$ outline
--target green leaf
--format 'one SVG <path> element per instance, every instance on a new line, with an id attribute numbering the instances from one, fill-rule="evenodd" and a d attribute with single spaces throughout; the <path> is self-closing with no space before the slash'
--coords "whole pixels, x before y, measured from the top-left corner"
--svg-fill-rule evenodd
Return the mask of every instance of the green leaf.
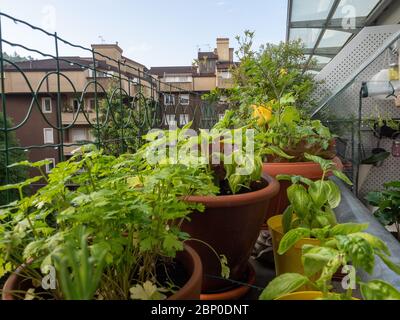
<path id="1" fill-rule="evenodd" d="M 298 229 L 293 229 L 291 230 L 283 236 L 279 245 L 278 254 L 282 255 L 284 254 L 296 244 L 299 240 L 310 237 L 311 232 L 310 229 L 302 228 L 296 228 Z"/>
<path id="2" fill-rule="evenodd" d="M 287 154 L 280 148 L 279 147 L 270 145 L 262 150 L 261 154 L 274 155 L 281 157 L 279 158 L 288 159 L 293 159 L 294 157 Z"/>
<path id="3" fill-rule="evenodd" d="M 348 258 L 347 260 L 352 262 L 355 267 L 361 268 L 371 275 L 375 265 L 375 253 L 373 247 L 364 239 L 358 236 L 337 236 L 335 237 L 338 241 L 338 248 L 346 253 Z"/>
<path id="4" fill-rule="evenodd" d="M 385 188 L 400 188 L 400 181 L 391 181 L 393 182 L 386 183 L 384 184 Z"/>
<path id="5" fill-rule="evenodd" d="M 221 272 L 221 276 L 225 279 L 229 279 L 230 275 L 230 269 L 228 265 L 228 261 L 226 256 L 224 255 L 220 255 Z"/>
<path id="6" fill-rule="evenodd" d="M 282 216 L 282 220 L 283 232 L 286 233 L 290 230 L 292 229 L 292 225 L 293 215 L 294 211 L 292 206 L 288 206 L 288 207 L 284 212 Z"/>
<path id="7" fill-rule="evenodd" d="M 346 183 L 351 186 L 353 185 L 352 181 L 341 171 L 336 170 L 332 170 L 333 174 L 338 178 L 345 182 Z"/>
<path id="8" fill-rule="evenodd" d="M 334 209 L 338 207 L 341 201 L 341 192 L 339 187 L 332 181 L 328 180 L 329 181 L 325 181 L 326 189 L 327 191 L 329 189 L 327 199 L 328 197 L 328 203 L 331 209 Z"/>
<path id="9" fill-rule="evenodd" d="M 370 224 L 362 224 L 350 223 L 346 223 L 344 224 L 339 224 L 333 227 L 330 231 L 330 235 L 332 236 L 343 235 L 347 235 L 364 231 L 364 230 L 368 229 L 369 225 Z"/>
<path id="10" fill-rule="evenodd" d="M 323 181 L 319 180 L 310 186 L 308 192 L 313 202 L 318 209 L 320 209 L 328 200 L 330 189 L 330 187 L 327 181 Z"/>
<path id="11" fill-rule="evenodd" d="M 322 171 L 326 172 L 330 170 L 334 165 L 333 161 L 324 159 L 318 156 L 311 155 L 307 153 L 304 154 L 304 155 L 307 160 L 311 161 L 320 165 L 322 170 Z"/>
<path id="12" fill-rule="evenodd" d="M 315 246 L 305 245 L 302 249 L 302 259 L 304 270 L 306 276 L 310 277 L 321 271 L 332 259 L 337 259 L 340 253 L 339 251 L 332 248 L 324 247 L 319 247 Z"/>
<path id="13" fill-rule="evenodd" d="M 384 281 L 378 280 L 374 280 L 367 283 L 361 283 L 360 286 L 362 296 L 364 300 L 400 300 L 400 292 L 392 286 Z"/>
<path id="14" fill-rule="evenodd" d="M 165 236 L 163 243 L 163 247 L 167 256 L 175 258 L 177 251 L 182 251 L 183 249 L 183 245 L 182 241 L 180 241 L 176 235 L 169 233 Z"/>
<path id="15" fill-rule="evenodd" d="M 50 164 L 53 162 L 49 160 L 41 160 L 43 161 L 34 162 L 34 163 L 27 161 L 23 161 L 16 163 L 13 164 L 7 167 L 11 168 L 21 166 L 29 167 L 34 168 L 38 168 L 43 167 L 48 164 Z"/>
<path id="16" fill-rule="evenodd" d="M 381 202 L 384 198 L 383 194 L 380 192 L 369 192 L 365 198 L 368 202 L 371 205 L 376 207 L 380 207 L 379 206 Z"/>
<path id="17" fill-rule="evenodd" d="M 387 255 L 390 256 L 391 254 L 385 242 L 381 240 L 381 239 L 371 234 L 363 232 L 357 232 L 355 233 L 349 234 L 350 237 L 358 237 L 362 238 L 368 242 L 374 249 L 377 249 L 383 252 Z"/>
<path id="18" fill-rule="evenodd" d="M 303 185 L 295 185 L 297 184 L 290 186 L 287 190 L 287 192 L 288 198 L 296 214 L 299 218 L 304 218 L 309 212 L 309 207 L 311 202 L 311 198 L 306 189 Z"/>
<path id="19" fill-rule="evenodd" d="M 138 284 L 130 289 L 131 297 L 132 300 L 165 300 L 166 296 L 160 292 L 160 288 L 159 290 L 156 285 L 149 281 L 147 281 L 142 285 Z"/>
<path id="20" fill-rule="evenodd" d="M 380 258 L 387 266 L 390 269 L 397 274 L 400 275 L 400 265 L 395 264 L 394 262 L 389 259 L 389 257 L 381 252 L 377 251 L 376 253 Z"/>
<path id="21" fill-rule="evenodd" d="M 281 115 L 281 122 L 287 124 L 293 124 L 291 123 L 296 122 L 300 121 L 300 113 L 296 107 L 288 106 L 287 105 Z"/>
<path id="22" fill-rule="evenodd" d="M 308 278 L 302 275 L 293 273 L 288 273 L 280 276 L 271 281 L 267 287 L 263 291 L 259 299 L 262 300 L 273 300 L 283 296 L 284 295 L 294 292 L 309 282 Z"/>

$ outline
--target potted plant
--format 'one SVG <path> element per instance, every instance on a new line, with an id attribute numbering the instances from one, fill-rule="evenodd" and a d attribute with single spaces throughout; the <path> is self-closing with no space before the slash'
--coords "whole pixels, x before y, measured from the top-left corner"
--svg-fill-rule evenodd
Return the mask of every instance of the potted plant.
<path id="1" fill-rule="evenodd" d="M 247 148 L 251 145 L 246 128 L 219 131 L 215 129 L 208 133 L 203 131 L 200 136 L 190 137 L 189 132 L 190 124 L 184 128 L 173 131 L 161 132 L 161 137 L 155 138 L 157 134 L 146 138 L 151 141 L 144 148 L 149 150 L 158 148 L 162 143 L 167 145 L 167 156 L 161 157 L 161 163 L 171 162 L 186 163 L 191 162 L 193 167 L 202 170 L 213 176 L 215 186 L 219 189 L 218 195 L 190 196 L 185 198 L 185 202 L 203 206 L 205 211 L 200 214 L 197 210 L 190 215 L 190 220 L 184 222 L 182 226 L 183 230 L 191 235 L 193 239 L 189 243 L 199 254 L 203 262 L 205 276 L 203 282 L 203 292 L 202 299 L 237 299 L 248 290 L 248 286 L 238 288 L 225 281 L 220 277 L 221 271 L 221 261 L 215 253 L 223 254 L 226 259 L 230 269 L 230 279 L 243 282 L 251 282 L 254 273 L 249 270 L 248 261 L 253 247 L 256 241 L 270 201 L 279 190 L 279 183 L 274 179 L 262 173 L 262 154 L 270 154 L 276 151 L 274 147 L 269 148 L 254 141 L 254 149 L 249 153 Z M 206 154 L 199 158 L 198 154 L 200 145 L 202 150 L 207 150 Z M 173 158 L 174 153 L 179 156 Z M 153 168 L 160 164 L 154 164 Z"/>
<path id="2" fill-rule="evenodd" d="M 383 165 L 383 162 L 389 158 L 391 154 L 384 149 L 380 148 L 376 148 L 372 150 L 372 155 L 362 160 L 359 166 L 358 173 L 358 184 L 357 188 L 358 192 L 360 192 L 362 187 L 367 179 L 370 172 L 373 167 L 379 167 Z"/>
<path id="3" fill-rule="evenodd" d="M 319 245 L 321 240 L 330 236 L 330 233 L 336 234 L 337 231 L 342 229 L 341 225 L 337 226 L 337 222 L 335 214 L 333 210 L 340 204 L 341 198 L 341 193 L 339 188 L 333 181 L 325 180 L 325 176 L 330 172 L 347 183 L 351 184 L 348 178 L 340 171 L 336 170 L 333 162 L 316 156 L 305 154 L 306 159 L 314 162 L 319 165 L 323 173 L 321 179 L 317 181 L 313 181 L 305 177 L 284 175 L 278 176 L 278 180 L 287 180 L 293 183 L 287 190 L 289 200 L 290 204 L 282 215 L 271 217 L 268 221 L 268 226 L 272 236 L 276 273 L 278 275 L 290 272 L 302 272 L 301 255 L 301 249 L 304 244 Z"/>
<path id="4" fill-rule="evenodd" d="M 383 225 L 387 227 L 394 226 L 396 231 L 391 233 L 400 241 L 400 181 L 395 181 L 384 184 L 385 191 L 379 192 L 372 192 L 367 195 L 366 199 L 369 204 L 377 208 L 374 213 L 374 215 Z"/>
<path id="5" fill-rule="evenodd" d="M 375 265 L 375 260 L 378 256 L 391 270 L 400 275 L 400 267 L 396 265 L 389 259 L 390 253 L 385 243 L 380 239 L 370 234 L 362 232 L 352 232 L 350 228 L 347 228 L 348 234 L 335 235 L 322 245 L 318 246 L 312 245 L 304 245 L 302 249 L 302 261 L 304 268 L 304 274 L 294 273 L 286 273 L 279 276 L 269 283 L 269 284 L 260 296 L 261 300 L 355 300 L 353 292 L 356 287 L 357 280 L 355 268 L 363 270 L 372 275 Z M 365 283 L 359 281 L 362 297 L 366 300 L 400 300 L 400 292 L 388 283 L 380 280 L 375 280 Z M 349 274 L 349 281 L 342 281 L 343 290 L 334 289 L 332 283 L 333 275 L 340 270 L 342 270 Z M 295 292 L 305 285 L 311 286 L 314 291 Z"/>
<path id="6" fill-rule="evenodd" d="M 3 299 L 108 299 L 112 300 L 137 299 L 198 299 L 201 291 L 202 269 L 201 262 L 196 252 L 184 244 L 191 237 L 180 229 L 180 225 L 193 210 L 203 211 L 202 205 L 185 202 L 182 198 L 194 194 L 209 194 L 216 191 L 211 177 L 203 172 L 181 165 L 151 168 L 143 166 L 140 155 L 108 156 L 99 151 L 84 147 L 68 161 L 60 163 L 45 177 L 47 185 L 31 196 L 25 196 L 21 191 L 40 176 L 15 185 L 4 186 L 0 189 L 17 189 L 21 196 L 20 200 L 0 209 L 2 223 L 0 230 L 0 268 L 1 276 L 12 271 L 2 291 Z M 47 277 L 55 276 L 52 286 L 40 286 L 44 274 L 52 270 Z M 33 164 L 24 162 L 19 165 L 41 168 L 46 162 Z"/>
<path id="7" fill-rule="evenodd" d="M 244 40 L 238 37 L 240 48 L 237 53 L 240 64 L 232 70 L 235 88 L 222 91 L 218 90 L 207 97 L 214 99 L 218 96 L 226 96 L 234 110 L 227 112 L 217 127 L 234 128 L 245 126 L 250 126 L 259 132 L 258 139 L 268 145 L 272 145 L 282 150 L 286 156 L 274 154 L 264 158 L 263 170 L 266 174 L 275 177 L 281 174 L 300 175 L 309 179 L 316 180 L 321 178 L 322 172 L 317 164 L 310 162 L 303 156 L 306 153 L 321 157 L 335 162 L 338 170 L 342 170 L 342 164 L 336 156 L 334 137 L 327 128 L 320 121 L 310 119 L 306 111 L 313 105 L 312 94 L 316 84 L 312 76 L 303 72 L 304 65 L 307 61 L 302 46 L 299 41 L 294 41 L 277 45 L 268 44 L 261 47 L 258 53 L 252 50 L 254 33 L 246 31 Z M 281 184 L 281 190 L 272 203 L 266 220 L 273 215 L 281 215 L 288 205 L 287 190 L 290 185 L 290 181 L 286 181 Z"/>

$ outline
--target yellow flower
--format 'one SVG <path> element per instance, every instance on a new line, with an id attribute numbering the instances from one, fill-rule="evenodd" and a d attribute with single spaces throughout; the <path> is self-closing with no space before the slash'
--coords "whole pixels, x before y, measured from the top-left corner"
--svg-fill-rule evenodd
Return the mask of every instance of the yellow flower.
<path id="1" fill-rule="evenodd" d="M 280 71 L 280 76 L 284 76 L 288 74 L 288 70 L 284 68 L 281 68 Z"/>
<path id="2" fill-rule="evenodd" d="M 263 106 L 259 106 L 253 105 L 252 107 L 254 111 L 253 112 L 253 118 L 256 119 L 257 119 L 257 124 L 260 126 L 262 126 L 268 123 L 272 118 L 272 112 L 271 108 L 268 108 Z"/>

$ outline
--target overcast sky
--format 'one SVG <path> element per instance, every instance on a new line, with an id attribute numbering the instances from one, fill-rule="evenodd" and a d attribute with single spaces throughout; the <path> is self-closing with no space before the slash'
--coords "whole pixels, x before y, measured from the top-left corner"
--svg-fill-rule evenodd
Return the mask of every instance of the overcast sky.
<path id="1" fill-rule="evenodd" d="M 191 65 L 199 48 L 205 50 L 214 49 L 216 37 L 230 37 L 232 46 L 236 47 L 235 35 L 243 34 L 244 30 L 248 29 L 256 32 L 256 45 L 268 42 L 278 42 L 285 39 L 287 11 L 287 0 L 113 0 L 0 0 L 1 11 L 53 32 L 57 31 L 60 36 L 71 42 L 89 47 L 93 43 L 114 43 L 118 41 L 126 56 L 148 66 Z M 27 28 L 10 22 L 2 18 L 2 37 L 11 42 L 22 44 L 28 47 L 41 50 L 51 54 L 55 53 L 53 40 Z M 88 56 L 88 53 L 65 46 L 60 46 L 60 55 L 73 55 Z M 4 51 L 11 53 L 16 50 L 5 44 Z M 17 49 L 18 54 L 40 56 Z"/>

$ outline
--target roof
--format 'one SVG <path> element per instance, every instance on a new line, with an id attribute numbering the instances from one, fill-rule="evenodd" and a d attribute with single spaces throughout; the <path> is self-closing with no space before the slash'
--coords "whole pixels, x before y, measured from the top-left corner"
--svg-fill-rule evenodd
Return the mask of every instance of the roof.
<path id="1" fill-rule="evenodd" d="M 287 40 L 292 40 L 301 39 L 305 46 L 305 53 L 308 59 L 306 66 L 307 70 L 313 57 L 317 62 L 317 66 L 313 68 L 318 71 L 322 70 L 363 27 L 371 25 L 376 19 L 390 4 L 393 0 L 352 0 L 349 7 L 349 1 L 345 0 L 288 0 L 288 9 Z M 349 18 L 349 14 L 353 14 L 354 17 Z"/>
<path id="2" fill-rule="evenodd" d="M 22 71 L 52 71 L 57 70 L 57 61 L 54 59 L 42 59 L 40 60 L 32 60 L 19 62 L 15 63 Z M 59 66 L 61 70 L 68 70 L 73 71 L 82 70 L 82 66 L 89 68 L 88 67 L 93 64 L 93 60 L 91 58 L 71 57 L 60 57 Z M 17 71 L 15 67 L 11 65 L 7 65 L 3 68 L 7 71 Z M 102 61 L 98 61 L 98 67 L 108 68 L 107 67 L 106 63 Z"/>
<path id="3" fill-rule="evenodd" d="M 220 70 L 229 69 L 238 65 L 238 63 L 234 62 L 217 62 L 217 69 Z"/>
<path id="4" fill-rule="evenodd" d="M 14 64 L 24 72 L 49 72 L 57 70 L 57 59 L 42 59 L 40 60 L 33 60 L 18 62 Z M 60 57 L 59 63 L 60 71 L 83 71 L 90 68 L 93 68 L 93 58 L 75 57 Z M 103 60 L 96 60 L 96 68 L 101 71 L 109 71 L 118 72 L 118 68 L 108 64 Z M 8 72 L 18 72 L 19 70 L 12 65 L 6 64 L 3 69 Z M 120 72 L 127 76 L 135 75 L 132 69 L 131 72 Z"/>
<path id="5" fill-rule="evenodd" d="M 205 58 L 203 57 L 207 57 L 207 59 L 218 59 L 218 55 L 217 55 L 213 52 L 198 52 L 198 59 L 200 60 Z"/>
<path id="6" fill-rule="evenodd" d="M 142 64 L 137 62 L 137 61 L 131 59 L 124 56 L 122 56 L 122 59 L 124 59 L 131 63 L 132 63 L 141 67 L 142 67 L 142 68 L 147 70 L 147 67 L 146 66 Z"/>
<path id="7" fill-rule="evenodd" d="M 150 74 L 159 76 L 163 76 L 166 74 L 192 74 L 196 73 L 196 68 L 192 66 L 169 66 L 167 67 L 151 67 L 149 71 Z"/>

